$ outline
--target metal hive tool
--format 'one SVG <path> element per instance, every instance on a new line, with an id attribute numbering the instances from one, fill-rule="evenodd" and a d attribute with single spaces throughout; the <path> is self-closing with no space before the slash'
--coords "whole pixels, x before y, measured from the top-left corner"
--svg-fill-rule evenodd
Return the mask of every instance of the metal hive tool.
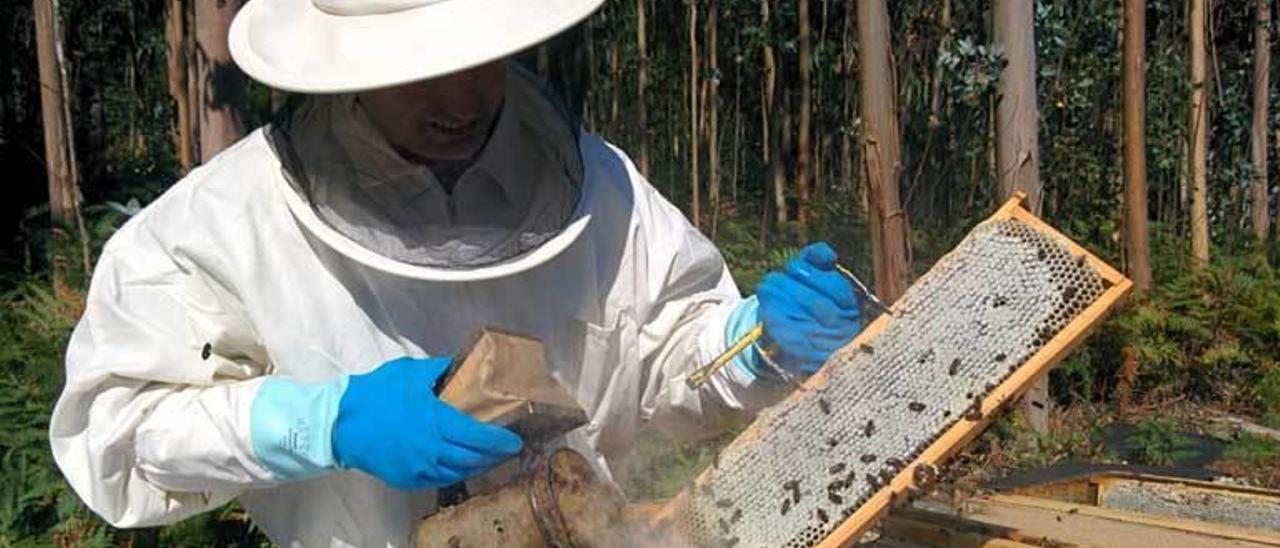
<path id="1" fill-rule="evenodd" d="M 677 535 L 694 546 L 836 546 L 850 544 L 869 528 L 897 495 L 931 482 L 937 475 L 936 465 L 978 434 L 1001 408 L 1068 352 L 1131 287 L 1128 280 L 1020 207 L 1020 195 L 975 229 L 895 303 L 893 317 L 882 316 L 835 356 L 794 395 L 763 412 L 753 424 L 718 456 L 718 461 L 668 506 L 666 515 Z"/>

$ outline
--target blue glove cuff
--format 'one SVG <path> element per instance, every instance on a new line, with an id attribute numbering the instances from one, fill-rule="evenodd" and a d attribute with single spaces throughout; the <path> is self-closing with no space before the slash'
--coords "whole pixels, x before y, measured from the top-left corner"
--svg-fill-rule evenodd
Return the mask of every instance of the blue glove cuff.
<path id="1" fill-rule="evenodd" d="M 725 340 L 726 348 L 744 336 L 760 323 L 759 312 L 759 302 L 755 295 L 743 300 L 730 314 L 726 322 L 725 331 Z M 759 355 L 758 345 L 753 345 L 737 355 L 730 364 L 751 383 L 760 377 L 773 378 L 773 373 L 766 370 L 762 372 L 760 368 L 762 359 Z"/>
<path id="2" fill-rule="evenodd" d="M 342 396 L 347 386 L 349 377 L 345 375 L 326 383 L 307 384 L 279 377 L 268 377 L 260 388 L 251 408 L 251 439 L 254 453 L 280 482 L 309 478 L 339 468 L 333 452 L 331 434 Z"/>

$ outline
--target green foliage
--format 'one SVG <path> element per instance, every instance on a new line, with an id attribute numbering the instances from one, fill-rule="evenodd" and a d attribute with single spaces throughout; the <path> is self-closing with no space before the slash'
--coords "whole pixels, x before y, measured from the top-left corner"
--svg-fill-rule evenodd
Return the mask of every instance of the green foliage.
<path id="1" fill-rule="evenodd" d="M 1153 466 L 1170 466 L 1175 462 L 1192 454 L 1191 448 L 1193 442 L 1188 438 L 1178 433 L 1176 424 L 1171 418 L 1148 418 L 1137 424 L 1137 429 L 1131 440 L 1136 446 L 1134 457 L 1142 464 Z"/>
<path id="2" fill-rule="evenodd" d="M 1242 434 L 1228 446 L 1223 457 L 1249 466 L 1262 466 L 1267 465 L 1280 466 L 1280 441 L 1273 438 L 1255 435 L 1247 433 Z"/>
<path id="3" fill-rule="evenodd" d="M 1276 360 L 1280 353 L 1280 282 L 1274 270 L 1264 262 L 1246 257 L 1225 257 L 1202 269 L 1189 271 L 1165 282 L 1146 300 L 1138 302 L 1111 321 L 1108 331 L 1138 352 L 1142 388 L 1169 394 L 1184 393 L 1203 398 L 1225 398 L 1229 402 L 1265 410 L 1280 406 L 1280 391 L 1277 387 Z"/>

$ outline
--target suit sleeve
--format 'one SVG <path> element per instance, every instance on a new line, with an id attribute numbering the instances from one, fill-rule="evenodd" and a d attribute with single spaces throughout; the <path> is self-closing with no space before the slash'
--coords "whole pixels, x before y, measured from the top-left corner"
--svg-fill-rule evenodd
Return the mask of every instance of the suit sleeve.
<path id="1" fill-rule="evenodd" d="M 247 488 L 274 484 L 270 471 L 255 458 L 250 439 L 249 412 L 261 381 L 266 357 L 230 286 L 197 262 L 176 258 L 147 230 L 144 213 L 126 225 L 107 245 L 94 275 L 83 316 L 74 331 L 66 354 L 66 384 L 52 415 L 50 432 L 53 457 L 73 488 L 92 510 L 117 527 L 139 527 L 169 523 L 225 503 Z"/>
<path id="2" fill-rule="evenodd" d="M 726 340 L 726 325 L 730 314 L 743 300 L 721 254 L 679 211 L 646 182 L 637 183 L 635 246 L 646 251 L 640 285 L 647 294 L 650 305 L 640 329 L 640 350 L 646 373 L 641 406 L 643 418 L 665 430 L 686 438 L 700 438 L 716 435 L 729 425 L 744 420 L 784 395 L 786 387 L 769 379 L 758 378 L 736 367 L 725 367 L 699 390 L 690 389 L 684 382 L 688 374 L 711 361 L 733 342 Z"/>

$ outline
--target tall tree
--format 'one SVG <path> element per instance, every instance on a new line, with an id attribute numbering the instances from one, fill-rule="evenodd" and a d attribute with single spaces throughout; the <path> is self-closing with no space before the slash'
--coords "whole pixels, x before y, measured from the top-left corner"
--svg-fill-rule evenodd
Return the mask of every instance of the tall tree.
<path id="1" fill-rule="evenodd" d="M 705 51 L 707 56 L 707 69 L 708 76 L 706 84 L 708 90 L 705 108 L 706 125 L 704 129 L 706 137 L 708 172 L 708 185 L 709 205 L 711 209 L 711 220 L 710 233 L 714 238 L 718 226 L 721 204 L 721 196 L 719 134 L 719 92 L 718 55 L 719 51 L 717 34 L 718 16 L 718 2 L 710 2 L 707 11 Z"/>
<path id="2" fill-rule="evenodd" d="M 893 63 L 891 53 L 888 11 L 884 0 L 860 0 L 857 5 L 859 51 L 860 101 L 863 126 L 862 145 L 869 192 L 871 230 L 876 293 L 887 302 L 894 303 L 905 291 L 907 270 L 905 221 L 899 198 L 901 166 L 900 140 L 898 127 Z"/>
<path id="3" fill-rule="evenodd" d="M 174 105 L 173 137 L 181 170 L 186 173 L 193 165 L 192 125 L 190 120 L 191 108 L 187 91 L 188 62 L 190 51 L 186 34 L 186 10 L 183 0 L 168 0 L 166 14 L 167 72 L 168 89 Z"/>
<path id="4" fill-rule="evenodd" d="M 698 127 L 699 123 L 698 94 L 700 85 L 697 31 L 697 0 L 688 0 L 688 31 L 690 64 L 689 77 L 689 132 L 690 184 L 692 195 L 691 209 L 693 225 L 700 227 L 700 199 L 698 155 L 699 151 Z"/>
<path id="5" fill-rule="evenodd" d="M 777 84 L 780 65 L 773 46 L 771 19 L 771 8 L 777 0 L 761 0 L 761 10 L 762 26 L 765 30 L 763 53 L 764 61 L 762 99 L 763 104 L 762 121 L 765 136 L 764 143 L 767 148 L 767 155 L 769 166 L 767 188 L 772 190 L 773 207 L 776 211 L 776 222 L 781 225 L 787 222 L 785 161 L 782 156 L 782 138 L 783 126 Z"/>
<path id="6" fill-rule="evenodd" d="M 89 270 L 88 242 L 80 210 L 80 195 L 70 112 L 68 88 L 61 50 L 62 41 L 57 0 L 33 0 L 33 17 L 36 33 L 40 97 L 50 211 L 54 241 L 69 241 L 73 230 L 79 236 L 84 272 Z M 63 274 L 70 258 L 61 255 L 63 247 L 54 246 L 53 271 L 55 285 L 61 283 Z"/>
<path id="7" fill-rule="evenodd" d="M 1000 75 L 996 133 L 996 160 L 1001 196 L 1011 196 L 1015 190 L 1027 193 L 1029 206 L 1038 214 L 1042 198 L 1042 190 L 1039 175 L 1040 154 L 1038 143 L 1038 112 L 1036 94 L 1036 65 L 1034 35 L 1034 5 L 1026 0 L 997 0 L 995 4 L 995 38 L 1003 50 L 1006 63 Z"/>
<path id="8" fill-rule="evenodd" d="M 1149 260 L 1149 250 L 1145 139 L 1145 0 L 1124 0 L 1123 77 L 1124 141 L 1123 152 L 1126 212 L 1125 218 L 1126 236 L 1125 240 L 1128 257 L 1129 274 L 1140 291 L 1149 291 L 1152 286 L 1152 275 Z"/>
<path id="9" fill-rule="evenodd" d="M 1008 197 L 1018 190 L 1026 193 L 1028 207 L 1039 214 L 1042 202 L 1042 188 L 1039 176 L 1038 115 L 1035 75 L 1034 4 L 1025 0 L 997 0 L 993 9 L 995 18 L 994 32 L 997 43 L 1002 49 L 1006 63 L 1000 75 L 998 104 L 996 110 L 996 164 L 1001 196 Z M 1038 432 L 1047 432 L 1049 405 L 1048 379 L 1046 375 L 1032 385 L 1024 399 L 1022 409 L 1032 428 Z"/>
<path id="10" fill-rule="evenodd" d="M 199 152 L 201 162 L 206 162 L 244 135 L 244 126 L 238 107 L 241 103 L 245 84 L 244 75 L 231 60 L 227 43 L 229 26 L 240 5 L 239 0 L 195 0 L 195 24 L 196 44 L 195 61 L 197 65 L 197 101 L 193 104 L 198 106 Z"/>
<path id="11" fill-rule="evenodd" d="M 811 82 L 812 66 L 812 45 L 809 9 L 809 0 L 798 0 L 799 44 L 798 69 L 799 81 L 797 159 L 796 164 L 797 218 L 802 234 L 807 234 L 807 229 L 810 219 L 810 190 L 812 175 L 812 116 L 813 94 Z"/>
<path id="12" fill-rule="evenodd" d="M 638 59 L 637 82 L 637 116 L 639 129 L 638 134 L 638 154 L 637 165 L 640 172 L 645 175 L 649 176 L 649 145 L 647 99 L 646 93 L 648 82 L 649 59 L 647 49 L 646 8 L 645 4 L 649 0 L 636 0 L 636 38 Z"/>
<path id="13" fill-rule="evenodd" d="M 1191 197 L 1190 228 L 1192 240 L 1192 256 L 1198 266 L 1207 264 L 1210 257 L 1210 245 L 1207 204 L 1207 181 L 1206 177 L 1208 136 L 1208 88 L 1206 84 L 1206 0 L 1189 0 L 1189 45 L 1191 92 L 1190 120 L 1189 124 L 1190 138 L 1189 171 L 1191 182 Z"/>
<path id="14" fill-rule="evenodd" d="M 850 123 L 855 117 L 852 100 L 855 93 L 854 88 L 855 80 L 852 74 L 852 67 L 855 57 L 855 49 L 853 35 L 854 8 L 846 7 L 844 15 L 840 59 L 842 85 L 840 87 L 842 97 L 840 116 L 845 122 L 839 126 L 840 144 L 840 177 L 843 187 L 851 190 L 856 189 L 855 182 L 855 167 L 853 159 L 853 149 L 851 132 L 849 128 Z"/>
<path id="15" fill-rule="evenodd" d="M 1256 242 L 1265 242 L 1268 235 L 1269 212 L 1268 207 L 1268 172 L 1267 167 L 1268 141 L 1268 102 L 1270 57 L 1269 48 L 1269 29 L 1271 22 L 1270 0 L 1256 0 L 1253 88 L 1253 113 L 1251 133 L 1251 159 L 1253 167 L 1252 204 L 1252 226 Z"/>

